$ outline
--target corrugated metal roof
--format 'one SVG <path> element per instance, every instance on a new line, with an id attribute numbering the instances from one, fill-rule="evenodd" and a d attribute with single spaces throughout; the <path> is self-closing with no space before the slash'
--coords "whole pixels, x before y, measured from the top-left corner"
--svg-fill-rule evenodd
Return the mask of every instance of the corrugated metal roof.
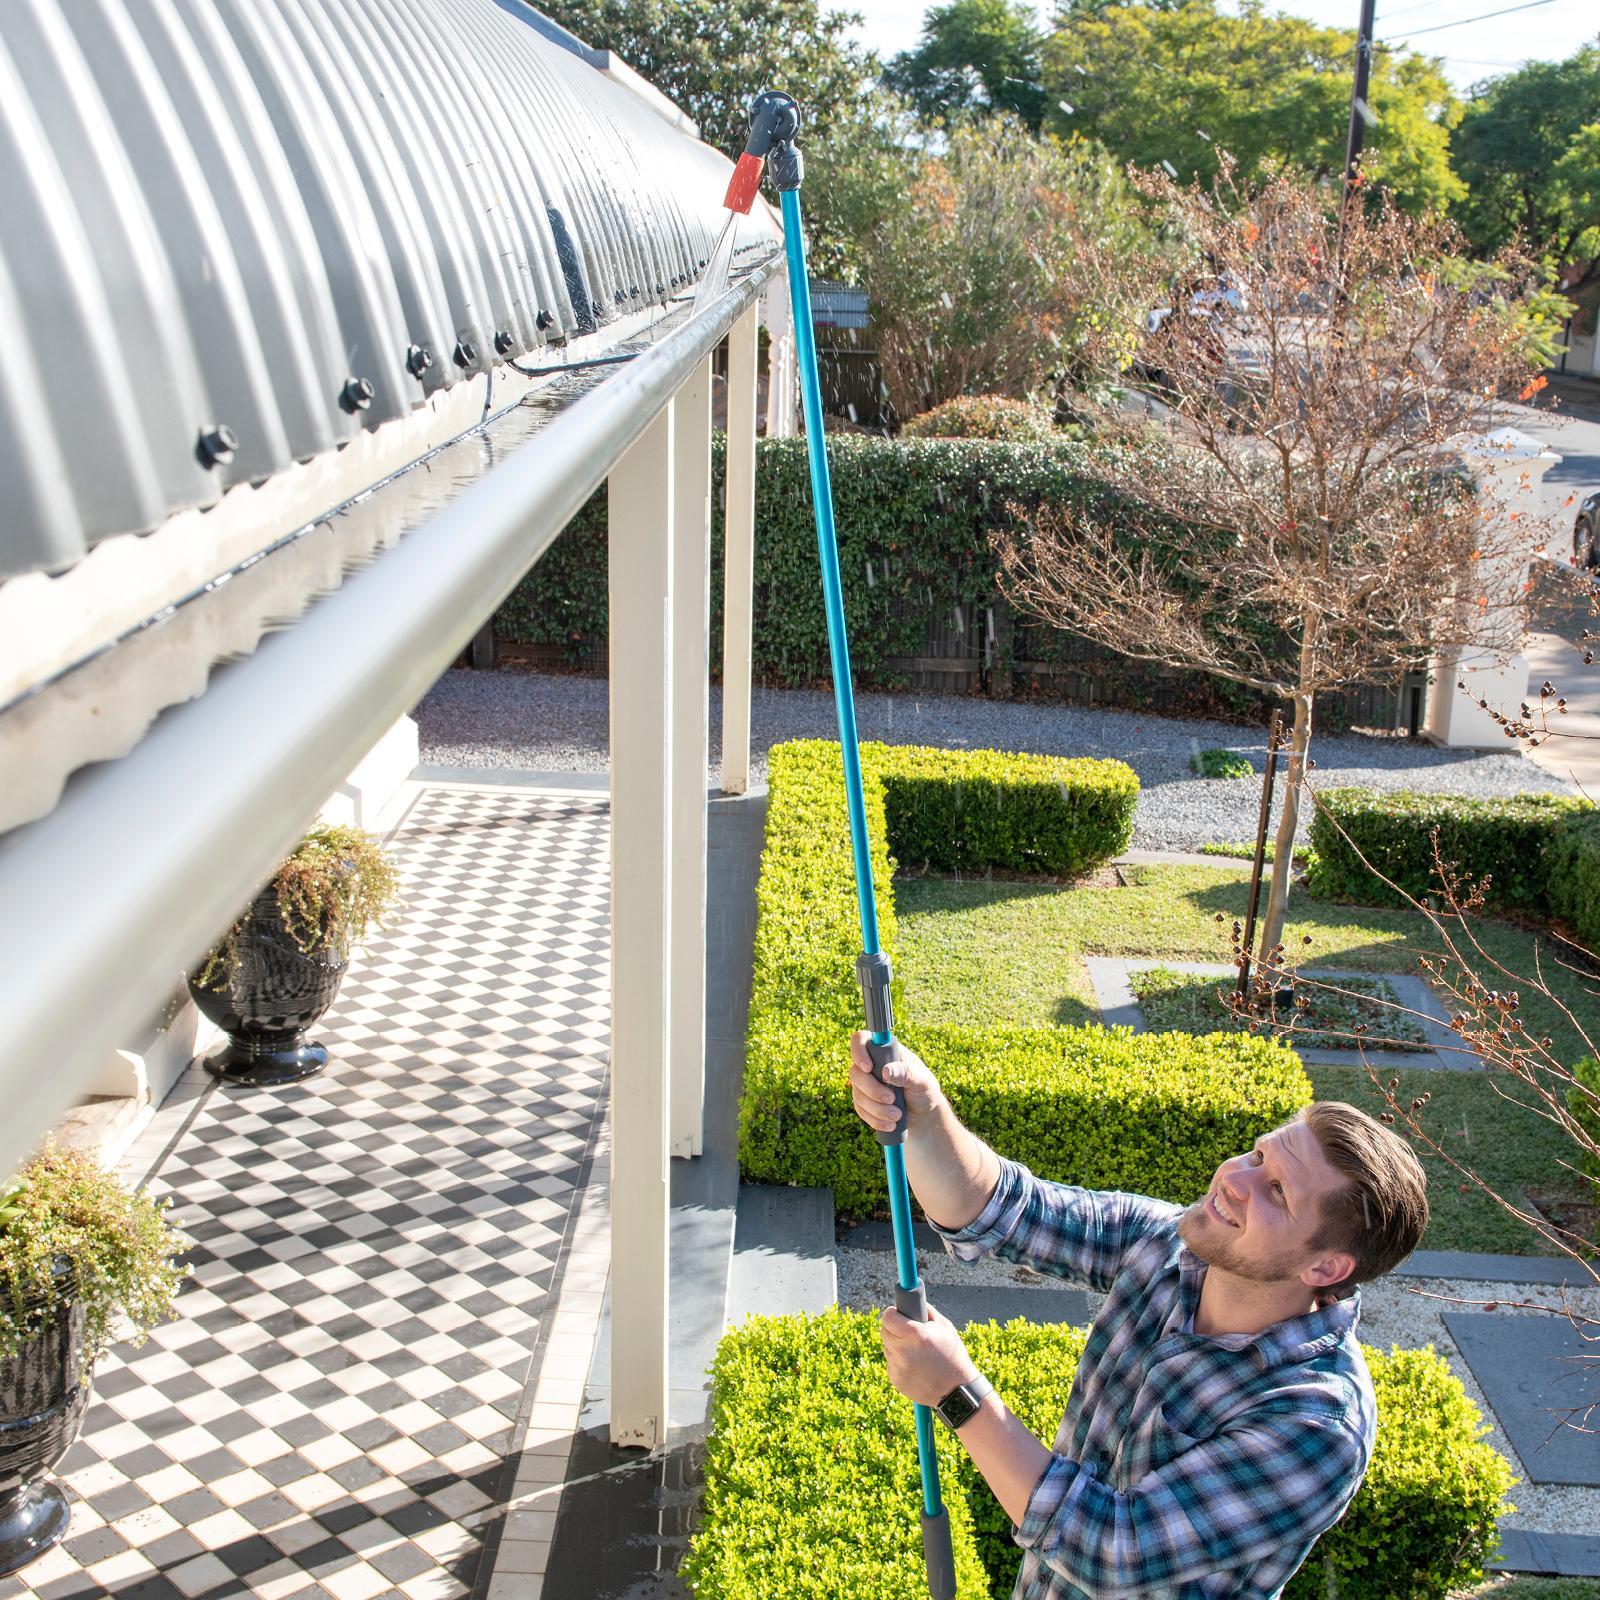
<path id="1" fill-rule="evenodd" d="M 178 510 L 213 504 L 230 486 L 260 481 L 412 411 L 437 389 L 672 297 L 697 278 L 720 227 L 728 162 L 495 0 L 9 0 L 0 9 L 0 483 L 8 508 L 0 533 L 0 574 L 68 568 L 100 539 L 155 528 Z"/>

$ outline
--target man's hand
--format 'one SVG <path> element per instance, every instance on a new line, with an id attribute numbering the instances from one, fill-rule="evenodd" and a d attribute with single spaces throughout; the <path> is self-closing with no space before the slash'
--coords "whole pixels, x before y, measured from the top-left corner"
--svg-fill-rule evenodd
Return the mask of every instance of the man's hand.
<path id="1" fill-rule="evenodd" d="M 898 1116 L 891 1089 L 873 1076 L 871 1062 L 866 1046 L 872 1036 L 864 1030 L 852 1034 L 850 1081 L 854 1108 L 858 1116 L 874 1131 L 891 1132 L 896 1128 Z M 940 1093 L 935 1076 L 916 1055 L 901 1045 L 902 1059 L 886 1064 L 885 1071 L 891 1081 L 904 1091 L 909 1129 L 914 1129 L 920 1120 L 938 1104 Z"/>
<path id="2" fill-rule="evenodd" d="M 954 1388 L 975 1378 L 979 1374 L 952 1322 L 930 1306 L 928 1322 L 913 1322 L 891 1307 L 882 1314 L 881 1329 L 890 1382 L 896 1390 L 915 1403 L 934 1406 Z"/>

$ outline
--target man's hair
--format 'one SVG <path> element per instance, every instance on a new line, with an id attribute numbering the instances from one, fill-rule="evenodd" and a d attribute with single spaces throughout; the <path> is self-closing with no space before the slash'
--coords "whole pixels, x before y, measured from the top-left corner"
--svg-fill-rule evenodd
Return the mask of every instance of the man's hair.
<path id="1" fill-rule="evenodd" d="M 1417 1247 L 1429 1218 L 1425 1171 L 1411 1146 L 1396 1133 L 1356 1107 L 1335 1100 L 1310 1103 L 1302 1115 L 1330 1165 L 1348 1181 L 1341 1191 L 1322 1202 L 1322 1225 L 1312 1248 L 1345 1251 L 1354 1258 L 1355 1268 L 1347 1278 L 1323 1291 L 1327 1296 L 1345 1297 L 1359 1284 L 1386 1274 Z"/>

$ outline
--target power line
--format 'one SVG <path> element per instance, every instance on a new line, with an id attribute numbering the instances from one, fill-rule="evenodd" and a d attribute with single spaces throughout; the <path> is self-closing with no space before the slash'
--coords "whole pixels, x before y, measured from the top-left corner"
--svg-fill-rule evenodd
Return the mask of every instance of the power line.
<path id="1" fill-rule="evenodd" d="M 1411 31 L 1405 36 L 1407 40 L 1427 34 L 1467 25 L 1484 20 L 1551 4 L 1555 0 L 1524 0 L 1523 4 L 1515 5 L 1457 21 L 1434 25 L 1427 28 Z"/>

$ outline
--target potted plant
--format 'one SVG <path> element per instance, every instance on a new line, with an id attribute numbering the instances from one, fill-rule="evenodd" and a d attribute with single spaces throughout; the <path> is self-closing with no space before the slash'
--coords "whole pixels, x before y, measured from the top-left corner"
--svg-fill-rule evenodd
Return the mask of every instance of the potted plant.
<path id="1" fill-rule="evenodd" d="M 0 1190 L 0 1576 L 12 1573 L 61 1539 L 71 1514 L 63 1490 L 46 1477 L 77 1437 L 90 1397 L 93 1362 L 117 1336 L 142 1342 L 151 1327 L 171 1314 L 176 1291 L 187 1270 L 173 1260 L 187 1242 L 165 1219 L 167 1203 L 128 1187 L 86 1155 L 50 1144 Z"/>
<path id="2" fill-rule="evenodd" d="M 328 1060 L 326 1047 L 304 1037 L 335 999 L 352 949 L 391 909 L 398 889 L 395 868 L 378 841 L 358 828 L 318 825 L 308 833 L 188 982 L 189 991 L 202 1013 L 229 1035 L 229 1044 L 204 1062 L 209 1071 L 232 1082 L 265 1085 L 296 1081 L 323 1070 Z"/>

